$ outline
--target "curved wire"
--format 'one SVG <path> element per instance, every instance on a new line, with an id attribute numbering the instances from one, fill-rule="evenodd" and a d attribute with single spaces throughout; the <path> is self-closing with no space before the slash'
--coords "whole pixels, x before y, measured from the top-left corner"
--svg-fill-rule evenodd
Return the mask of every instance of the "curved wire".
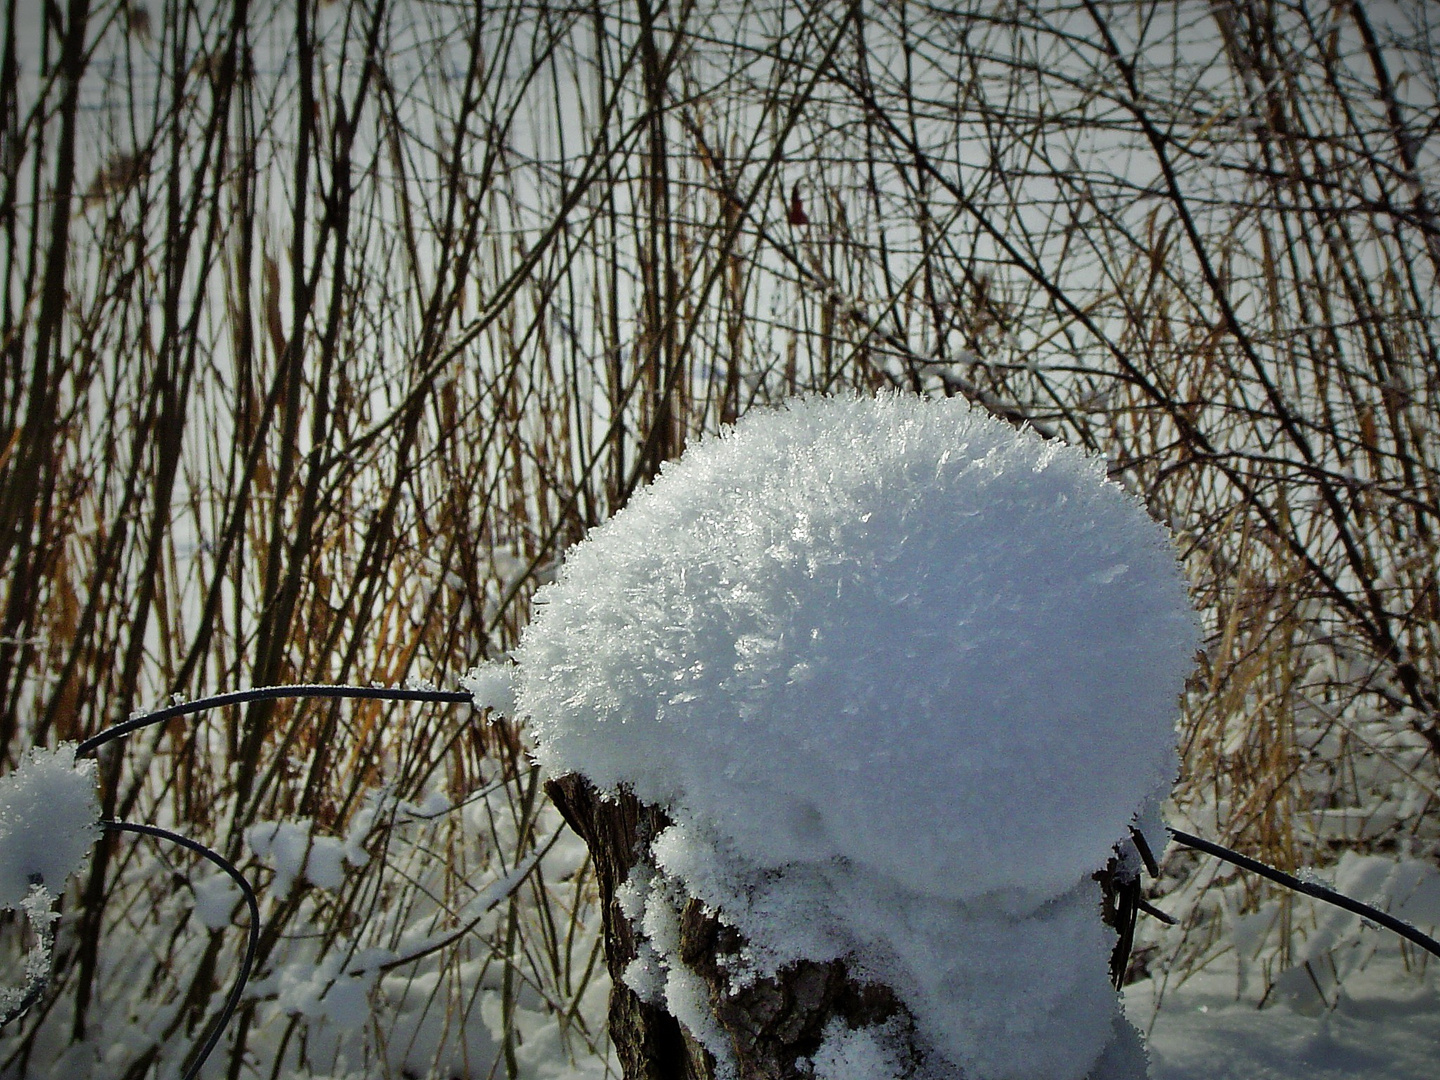
<path id="1" fill-rule="evenodd" d="M 301 684 L 252 688 L 179 703 L 132 717 L 97 733 L 76 746 L 76 757 L 92 753 L 107 743 L 176 717 L 195 714 L 209 709 L 268 699 L 315 698 L 462 703 L 474 701 L 472 695 L 463 691 L 451 691 L 316 684 Z M 258 903 L 253 887 L 238 869 L 218 852 L 184 835 L 153 825 L 104 819 L 98 823 L 104 831 L 144 835 L 178 844 L 212 862 L 238 885 L 249 909 L 250 921 L 247 944 L 238 976 L 222 1010 L 190 1068 L 186 1070 L 182 1080 L 194 1080 L 221 1037 L 235 1011 L 246 986 L 259 948 L 260 918 Z"/>
<path id="2" fill-rule="evenodd" d="M 248 881 L 232 863 L 210 848 L 185 836 L 153 825 L 102 819 L 99 824 L 105 831 L 136 833 L 173 842 L 204 857 L 223 871 L 239 886 L 249 909 L 250 919 L 247 944 L 239 974 L 221 1013 L 212 1027 L 197 1057 L 181 1080 L 195 1080 L 202 1066 L 217 1044 L 238 1005 L 258 951 L 260 932 L 260 915 L 256 894 Z"/>
<path id="3" fill-rule="evenodd" d="M 318 684 L 261 687 L 230 692 L 176 704 L 132 717 L 105 729 L 78 744 L 75 752 L 77 757 L 90 753 L 107 743 L 139 730 L 179 716 L 189 715 L 210 709 L 258 700 L 298 698 L 353 698 L 377 700 L 458 703 L 473 702 L 473 696 L 466 691 L 450 691 Z"/>
<path id="4" fill-rule="evenodd" d="M 1440 957 L 1440 942 L 1407 923 L 1387 913 L 1320 884 L 1299 878 L 1220 845 L 1174 828 L 1168 828 L 1169 833 L 1181 844 L 1228 862 L 1292 889 L 1351 912 L 1392 931 L 1435 956 Z"/>

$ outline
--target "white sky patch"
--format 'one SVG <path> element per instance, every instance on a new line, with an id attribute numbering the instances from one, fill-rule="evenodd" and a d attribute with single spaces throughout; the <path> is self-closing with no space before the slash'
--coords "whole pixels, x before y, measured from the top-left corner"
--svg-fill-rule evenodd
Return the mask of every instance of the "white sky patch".
<path id="1" fill-rule="evenodd" d="M 751 978 L 798 958 L 843 956 L 895 986 L 934 1048 L 974 1080 L 1008 1076 L 1017 1063 L 1055 1080 L 1080 1080 L 1112 1038 L 1119 1007 L 1106 979 L 1107 939 L 1094 910 L 1099 896 L 1091 878 L 1142 811 L 1153 830 L 1153 807 L 1174 779 L 1177 702 L 1198 646 L 1197 626 L 1167 534 L 1131 495 L 1105 479 L 1104 461 L 996 421 L 960 402 L 890 396 L 807 399 L 748 416 L 730 433 L 701 441 L 570 554 L 518 649 L 518 711 L 529 716 L 540 763 L 554 774 L 577 772 L 609 791 L 623 785 L 670 812 L 677 825 L 656 839 L 641 921 L 657 954 L 634 979 L 652 986 L 664 968 L 668 998 L 682 982 L 655 905 L 677 886 L 708 903 L 754 944 Z"/>

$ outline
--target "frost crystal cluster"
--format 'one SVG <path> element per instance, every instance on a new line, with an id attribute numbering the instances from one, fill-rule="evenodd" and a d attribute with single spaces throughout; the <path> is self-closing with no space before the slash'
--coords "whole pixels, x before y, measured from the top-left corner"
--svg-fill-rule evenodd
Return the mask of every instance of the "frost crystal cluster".
<path id="1" fill-rule="evenodd" d="M 100 807 L 97 796 L 96 763 L 92 760 L 75 761 L 75 744 L 66 742 L 53 750 L 30 748 L 14 771 L 0 778 L 0 909 L 21 908 L 34 884 L 40 884 L 53 897 L 64 891 L 66 880 L 82 866 L 99 832 Z"/>
<path id="2" fill-rule="evenodd" d="M 625 979 L 642 997 L 665 1004 L 726 1067 L 726 1044 L 710 1024 L 698 981 L 677 956 L 676 904 L 696 896 L 746 937 L 750 948 L 730 972 L 736 986 L 801 959 L 846 959 L 854 973 L 894 987 L 917 1023 L 927 1075 L 1065 1080 L 1144 1073 L 1106 976 L 1113 935 L 1100 922 L 1094 873 L 1167 792 L 1176 767 L 1173 724 L 1183 681 L 1193 662 L 1198 630 L 1166 531 L 1106 475 L 1103 461 L 1000 422 L 961 402 L 888 395 L 805 399 L 749 416 L 723 435 L 702 441 L 571 553 L 518 649 L 518 712 L 528 715 L 542 765 L 666 808 L 674 826 L 659 835 L 618 898 L 647 941 Z M 816 1076 L 891 1077 L 914 1071 L 888 1026 L 852 1032 L 834 1024 L 811 1064 Z"/>

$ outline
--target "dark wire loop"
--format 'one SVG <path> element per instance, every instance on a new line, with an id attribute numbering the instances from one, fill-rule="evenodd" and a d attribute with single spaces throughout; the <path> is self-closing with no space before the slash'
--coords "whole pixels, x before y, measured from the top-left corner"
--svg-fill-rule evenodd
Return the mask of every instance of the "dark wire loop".
<path id="1" fill-rule="evenodd" d="M 209 709 L 268 699 L 318 698 L 455 703 L 473 702 L 468 692 L 314 684 L 251 688 L 179 703 L 130 718 L 101 731 L 80 743 L 75 752 L 77 757 L 91 753 L 107 743 L 176 717 L 195 714 Z M 255 891 L 239 869 L 213 849 L 182 835 L 154 825 L 101 819 L 100 827 L 108 832 L 140 834 L 175 843 L 203 857 L 225 872 L 240 888 L 250 913 L 248 940 L 239 973 L 224 1006 L 191 1066 L 186 1071 L 181 1080 L 194 1080 L 219 1041 L 238 1006 L 258 952 L 260 929 L 260 914 Z M 43 981 L 33 992 L 36 998 L 43 988 Z M 34 1001 L 28 994 L 25 1008 Z"/>
<path id="2" fill-rule="evenodd" d="M 1435 956 L 1440 957 L 1440 942 L 1411 925 L 1385 912 L 1318 883 L 1299 878 L 1215 843 L 1174 828 L 1168 828 L 1171 835 L 1181 844 L 1228 862 L 1294 890 L 1341 908 L 1388 929 L 1406 939 Z"/>
<path id="3" fill-rule="evenodd" d="M 190 715 L 210 709 L 268 699 L 315 698 L 462 703 L 473 702 L 473 697 L 468 692 L 320 684 L 300 684 L 252 688 L 179 703 L 132 717 L 99 732 L 79 744 L 75 752 L 77 757 L 91 753 L 107 743 L 142 729 L 179 716 Z"/>
<path id="4" fill-rule="evenodd" d="M 175 843 L 205 858 L 226 873 L 240 888 L 249 910 L 250 919 L 247 944 L 239 973 L 222 1010 L 194 1061 L 184 1074 L 182 1080 L 195 1080 L 206 1060 L 216 1046 L 239 1003 L 258 952 L 260 932 L 260 916 L 257 898 L 252 886 L 236 867 L 216 851 L 188 837 L 153 825 L 102 819 L 99 824 L 107 832 L 141 834 Z"/>

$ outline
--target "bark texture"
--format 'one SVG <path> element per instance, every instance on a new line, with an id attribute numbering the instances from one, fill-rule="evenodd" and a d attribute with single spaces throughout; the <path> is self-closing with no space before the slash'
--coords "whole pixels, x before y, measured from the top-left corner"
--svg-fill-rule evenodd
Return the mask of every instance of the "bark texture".
<path id="1" fill-rule="evenodd" d="M 889 988 L 855 981 L 841 961 L 825 963 L 801 962 L 732 995 L 724 961 L 745 947 L 741 935 L 692 898 L 681 913 L 681 958 L 706 984 L 711 1014 L 726 1038 L 740 1076 L 748 1080 L 808 1080 L 809 1072 L 796 1064 L 819 1049 L 825 1027 L 835 1016 L 858 1028 L 900 1016 L 911 1027 L 907 1013 Z M 547 793 L 591 851 L 599 882 L 608 969 L 611 976 L 610 1033 L 627 1080 L 715 1080 L 716 1059 L 662 1007 L 645 1002 L 624 984 L 623 972 L 638 953 L 636 932 L 616 901 L 615 892 L 645 855 L 649 840 L 671 823 L 663 812 L 624 794 L 613 800 L 603 799 L 584 778 L 573 774 L 548 782 Z"/>

